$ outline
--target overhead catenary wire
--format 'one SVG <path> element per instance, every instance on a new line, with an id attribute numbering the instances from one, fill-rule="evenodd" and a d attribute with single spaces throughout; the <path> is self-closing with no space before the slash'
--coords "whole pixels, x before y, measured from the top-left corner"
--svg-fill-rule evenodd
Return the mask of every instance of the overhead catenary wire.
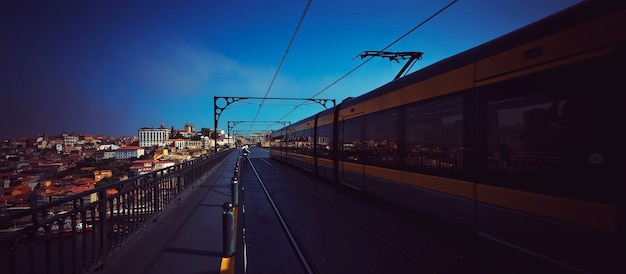
<path id="1" fill-rule="evenodd" d="M 385 51 L 386 50 L 398 42 L 403 39 L 417 29 L 432 19 L 440 14 L 451 6 L 459 0 L 453 0 L 445 6 L 417 25 L 398 38 L 382 49 L 379 52 Z M 339 82 L 348 76 L 374 58 L 376 56 L 371 56 L 366 59 L 354 68 L 343 75 L 337 79 L 309 98 L 312 99 L 318 96 L 322 93 L 326 91 Z M 301 103 L 278 120 L 282 120 L 292 113 L 298 108 L 302 106 L 305 103 Z"/>
<path id="2" fill-rule="evenodd" d="M 296 28 L 293 33 L 291 38 L 278 66 L 276 71 L 261 102 L 258 107 L 257 111 L 253 119 L 253 122 L 257 119 L 261 109 L 274 83 L 283 64 L 293 43 L 302 24 L 312 2 L 312 0 L 309 0 L 301 16 Z M 254 124 L 254 122 L 250 126 L 252 127 Z"/>

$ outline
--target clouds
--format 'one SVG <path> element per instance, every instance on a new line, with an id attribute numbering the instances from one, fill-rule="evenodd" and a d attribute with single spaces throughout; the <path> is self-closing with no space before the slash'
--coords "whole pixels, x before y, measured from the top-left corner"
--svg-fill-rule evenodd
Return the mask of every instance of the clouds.
<path id="1" fill-rule="evenodd" d="M 0 10 L 0 69 L 0 90 L 3 100 L 0 106 L 0 138 L 19 135 L 27 136 L 47 132 L 73 131 L 116 135 L 135 135 L 138 127 L 166 124 L 178 128 L 189 122 L 199 128 L 213 125 L 213 96 L 269 97 L 308 98 L 323 90 L 363 61 L 351 59 L 363 50 L 378 50 L 448 2 L 417 3 L 413 1 L 393 1 L 387 4 L 401 9 L 381 10 L 376 2 L 360 1 L 337 2 L 324 0 L 313 3 L 271 89 L 267 92 L 306 3 L 294 1 L 274 1 L 248 2 L 230 1 L 138 2 L 118 3 L 70 0 L 62 3 L 45 1 L 35 4 L 16 4 Z M 423 60 L 417 63 L 414 70 L 468 48 L 482 38 L 469 38 L 494 36 L 505 30 L 490 31 L 491 26 L 472 24 L 482 22 L 486 7 L 472 10 L 474 4 L 460 3 L 389 50 L 394 51 L 418 50 L 426 52 Z M 338 102 L 347 97 L 360 95 L 390 81 L 403 65 L 376 58 L 322 93 L 316 98 L 335 98 Z M 260 101 L 251 100 L 231 105 L 220 122 L 220 127 L 225 129 L 227 120 L 250 120 L 258 113 Z M 265 101 L 258 120 L 275 120 L 283 117 L 302 101 Z M 316 105 L 306 105 L 286 118 L 293 122 L 319 111 Z M 515 5 L 513 0 L 501 5 Z"/>
<path id="2" fill-rule="evenodd" d="M 161 47 L 157 50 L 138 52 L 129 54 L 133 60 L 129 73 L 137 77 L 133 81 L 147 92 L 155 96 L 169 95 L 186 97 L 203 96 L 246 96 L 255 97 L 264 96 L 276 71 L 279 60 L 272 67 L 254 63 L 253 56 L 246 58 L 241 56 L 231 57 L 222 52 L 215 51 L 186 41 L 179 41 Z M 293 65 L 294 70 L 281 71 L 270 91 L 270 96 L 292 96 L 296 93 L 304 97 L 314 94 L 314 90 L 330 82 L 334 75 L 327 77 L 314 77 L 310 75 L 301 75 L 297 76 L 293 73 L 302 73 L 303 69 Z"/>
<path id="3" fill-rule="evenodd" d="M 218 52 L 211 51 L 198 45 L 195 45 L 182 41 L 154 49 L 130 54 L 133 61 L 129 72 L 136 76 L 137 84 L 147 91 L 156 95 L 195 96 L 222 88 L 232 82 L 249 86 L 257 82 L 258 78 L 265 77 L 264 68 L 241 63 Z M 231 92 L 234 90 L 226 90 Z"/>

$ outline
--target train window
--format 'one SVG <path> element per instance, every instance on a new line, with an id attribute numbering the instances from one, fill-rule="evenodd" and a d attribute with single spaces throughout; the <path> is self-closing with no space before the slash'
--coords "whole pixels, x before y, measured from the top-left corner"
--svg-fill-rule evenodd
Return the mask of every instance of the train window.
<path id="1" fill-rule="evenodd" d="M 405 137 L 406 142 L 405 163 L 408 170 L 424 172 L 447 173 L 461 173 L 464 167 L 463 162 L 463 96 L 454 96 L 410 105 L 406 108 Z"/>
<path id="2" fill-rule="evenodd" d="M 313 129 L 303 129 L 305 130 L 295 131 L 291 136 L 291 140 L 290 144 L 291 150 L 294 153 L 306 155 L 313 155 Z"/>
<path id="3" fill-rule="evenodd" d="M 332 155 L 332 145 L 333 147 L 332 140 L 333 136 L 332 135 L 332 123 L 327 125 L 321 126 L 318 128 L 317 145 L 317 157 L 322 158 L 331 159 Z"/>
<path id="4" fill-rule="evenodd" d="M 397 168 L 397 165 L 400 161 L 398 153 L 398 109 L 392 109 L 366 115 L 364 125 L 365 137 L 363 145 L 365 159 L 368 164 L 377 166 Z"/>
<path id="5" fill-rule="evenodd" d="M 363 117 L 362 116 L 354 118 L 348 120 L 344 120 L 341 124 L 341 136 L 340 140 L 341 150 L 340 159 L 347 162 L 360 163 L 364 163 L 363 152 L 363 146 L 364 146 L 362 130 L 363 130 Z"/>
<path id="6" fill-rule="evenodd" d="M 479 176 L 479 182 L 505 187 L 565 197 L 596 201 L 611 201 L 612 173 L 610 166 L 616 164 L 609 159 L 616 160 L 616 148 L 621 146 L 622 141 L 617 141 L 616 135 L 611 133 L 622 118 L 615 115 L 615 110 L 619 108 L 616 98 L 620 94 L 606 73 L 595 74 L 582 66 L 548 72 L 493 85 L 479 89 L 479 108 L 482 112 L 478 119 L 482 133 L 482 152 L 477 155 Z"/>
<path id="7" fill-rule="evenodd" d="M 296 146 L 298 138 L 297 133 L 294 128 L 289 128 L 287 133 L 286 136 L 286 142 L 285 151 L 288 153 L 295 153 L 296 151 Z"/>
<path id="8" fill-rule="evenodd" d="M 285 137 L 282 130 L 278 130 L 280 131 L 274 131 L 272 135 L 270 147 L 273 149 L 280 150 L 284 145 L 284 139 Z"/>
<path id="9" fill-rule="evenodd" d="M 565 187 L 557 181 L 549 182 L 556 179 L 559 171 L 563 171 L 565 160 L 565 152 L 567 144 L 565 116 L 568 100 L 563 96 L 548 92 L 544 93 L 537 93 L 537 86 L 528 92 L 509 90 L 494 91 L 494 95 L 486 103 L 486 154 L 481 157 L 481 171 L 485 176 L 485 183 L 495 183 L 501 186 L 527 190 L 535 192 L 553 192 L 552 188 Z"/>

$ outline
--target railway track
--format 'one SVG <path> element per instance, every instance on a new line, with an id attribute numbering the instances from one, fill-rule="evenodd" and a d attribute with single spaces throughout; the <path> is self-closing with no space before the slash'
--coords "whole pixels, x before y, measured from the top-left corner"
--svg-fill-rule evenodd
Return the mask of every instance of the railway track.
<path id="1" fill-rule="evenodd" d="M 470 234 L 417 215 L 349 188 L 316 179 L 307 174 L 271 160 L 260 150 L 256 150 L 253 157 L 242 162 L 242 185 L 245 190 L 242 196 L 244 243 L 244 273 L 278 272 L 289 273 L 381 273 L 465 273 L 469 270 L 485 273 L 527 273 L 539 270 L 554 273 L 568 273 L 559 267 L 504 247 L 478 239 Z"/>
<path id="2" fill-rule="evenodd" d="M 290 244 L 302 267 L 302 270 L 306 273 L 319 273 L 314 263 L 309 256 L 308 256 L 304 247 L 297 238 L 296 234 L 292 230 L 289 224 L 286 220 L 278 206 L 272 197 L 265 184 L 263 180 L 253 164 L 247 156 L 244 160 L 246 160 L 258 181 L 259 186 L 263 189 L 263 191 L 269 202 L 280 224 L 288 239 Z M 262 160 L 264 163 L 269 164 L 266 160 Z"/>

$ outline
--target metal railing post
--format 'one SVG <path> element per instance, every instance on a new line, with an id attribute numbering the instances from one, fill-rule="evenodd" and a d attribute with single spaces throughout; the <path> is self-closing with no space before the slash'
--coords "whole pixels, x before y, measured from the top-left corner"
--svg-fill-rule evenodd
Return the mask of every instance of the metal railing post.
<path id="1" fill-rule="evenodd" d="M 237 177 L 233 177 L 231 181 L 231 185 L 232 189 L 231 190 L 231 200 L 234 207 L 238 206 L 239 198 L 239 182 L 238 184 L 239 179 Z"/>
<path id="2" fill-rule="evenodd" d="M 110 231 L 107 226 L 108 221 L 107 214 L 107 196 L 106 189 L 101 189 L 98 193 L 98 201 L 99 205 L 97 214 L 98 212 L 99 224 L 98 222 L 99 236 L 100 249 L 98 254 L 94 254 L 97 258 L 97 262 L 102 262 L 102 260 L 108 253 L 108 245 L 107 234 Z M 95 243 L 94 246 L 98 246 Z"/>
<path id="3" fill-rule="evenodd" d="M 235 240 L 234 236 L 235 228 L 235 220 L 233 208 L 233 204 L 230 202 L 225 202 L 223 205 L 224 212 L 223 213 L 223 257 L 228 258 L 233 256 L 235 251 Z"/>
<path id="4" fill-rule="evenodd" d="M 160 202 L 161 198 L 160 187 L 158 182 L 156 178 L 153 177 L 153 179 L 154 180 L 148 181 L 152 183 L 153 206 L 153 211 L 151 212 L 159 212 L 161 209 L 161 204 Z M 153 221 L 156 221 L 156 218 L 154 218 Z"/>

